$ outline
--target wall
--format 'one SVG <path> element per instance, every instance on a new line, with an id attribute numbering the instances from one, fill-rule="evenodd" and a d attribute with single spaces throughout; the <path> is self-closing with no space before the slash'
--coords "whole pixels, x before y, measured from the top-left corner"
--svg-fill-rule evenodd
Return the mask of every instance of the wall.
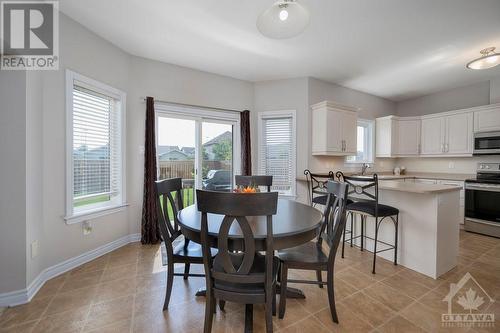
<path id="1" fill-rule="evenodd" d="M 152 96 L 157 100 L 183 103 L 239 110 L 253 110 L 253 84 L 251 83 L 218 75 L 136 57 L 132 57 L 130 65 L 130 86 L 127 97 L 127 179 L 129 222 L 130 233 L 140 232 L 143 186 L 143 172 L 144 158 L 139 148 L 144 146 L 145 103 L 142 99 L 146 96 Z"/>
<path id="2" fill-rule="evenodd" d="M 493 103 L 500 103 L 500 77 L 491 80 L 440 92 L 397 103 L 397 114 L 401 116 L 416 116 L 461 109 L 477 106 L 486 105 Z M 482 157 L 450 158 L 400 158 L 395 161 L 397 165 L 404 166 L 410 171 L 433 172 L 444 172 L 474 174 L 476 171 L 477 163 L 482 162 L 500 162 L 500 156 L 484 156 Z M 450 168 L 450 162 L 452 162 L 452 168 Z"/>
<path id="3" fill-rule="evenodd" d="M 0 153 L 2 157 L 0 161 L 1 168 L 0 179 L 0 293 L 24 288 L 26 284 L 26 211 L 25 207 L 26 193 L 26 94 L 26 73 L 22 71 L 0 71 Z"/>
<path id="4" fill-rule="evenodd" d="M 466 108 L 477 106 L 485 105 L 490 103 L 490 85 L 489 81 L 485 81 L 470 85 L 440 92 L 397 103 L 397 114 L 401 116 L 416 116 Z"/>

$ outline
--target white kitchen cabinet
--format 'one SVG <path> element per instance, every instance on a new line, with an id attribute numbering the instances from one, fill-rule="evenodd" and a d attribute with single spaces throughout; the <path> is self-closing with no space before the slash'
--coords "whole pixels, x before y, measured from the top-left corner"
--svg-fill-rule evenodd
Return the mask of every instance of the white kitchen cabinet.
<path id="1" fill-rule="evenodd" d="M 312 112 L 312 155 L 340 156 L 355 155 L 357 148 L 357 113 L 358 109 L 338 104 L 328 101 L 324 101 L 311 106 Z"/>
<path id="2" fill-rule="evenodd" d="M 402 118 L 395 116 L 376 118 L 376 157 L 383 157 L 415 156 L 419 154 L 420 136 L 420 119 L 416 117 L 408 117 Z"/>
<path id="3" fill-rule="evenodd" d="M 473 145 L 473 141 L 472 137 L 473 133 L 473 112 L 459 112 L 457 113 L 449 113 L 439 116 L 426 116 L 422 117 L 421 130 L 421 155 L 447 156 L 472 156 Z"/>
<path id="4" fill-rule="evenodd" d="M 421 155 L 440 155 L 444 153 L 445 129 L 445 117 L 431 117 L 429 118 L 422 119 L 421 124 Z"/>
<path id="5" fill-rule="evenodd" d="M 464 182 L 462 181 L 439 180 L 438 180 L 438 184 L 447 185 L 458 186 L 461 188 L 460 193 L 460 200 L 459 223 L 464 225 L 465 196 Z"/>
<path id="6" fill-rule="evenodd" d="M 474 132 L 500 131 L 500 104 L 494 104 L 478 108 L 474 112 Z"/>
<path id="7" fill-rule="evenodd" d="M 446 125 L 445 148 L 445 153 L 451 155 L 472 154 L 473 150 L 473 113 L 462 113 L 451 115 L 446 117 Z"/>

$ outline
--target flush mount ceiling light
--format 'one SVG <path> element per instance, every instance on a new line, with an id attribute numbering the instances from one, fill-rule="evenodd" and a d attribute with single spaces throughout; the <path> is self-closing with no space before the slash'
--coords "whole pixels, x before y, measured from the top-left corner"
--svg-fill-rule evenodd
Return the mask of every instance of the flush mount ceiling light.
<path id="1" fill-rule="evenodd" d="M 276 39 L 284 39 L 293 37 L 303 32 L 309 23 L 309 13 L 307 9 L 295 0 L 282 0 L 275 3 L 260 15 L 257 21 L 257 29 L 265 36 Z"/>
<path id="2" fill-rule="evenodd" d="M 500 64 L 500 53 L 495 52 L 496 47 L 490 47 L 479 51 L 483 55 L 482 56 L 478 58 L 473 60 L 466 65 L 467 68 L 472 69 L 486 69 L 494 67 Z"/>

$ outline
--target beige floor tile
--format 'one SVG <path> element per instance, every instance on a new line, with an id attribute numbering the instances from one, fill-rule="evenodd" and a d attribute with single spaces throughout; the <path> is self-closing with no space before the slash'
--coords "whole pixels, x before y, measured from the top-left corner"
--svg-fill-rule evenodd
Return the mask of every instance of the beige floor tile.
<path id="1" fill-rule="evenodd" d="M 451 328 L 442 326 L 441 317 L 442 313 L 434 311 L 426 306 L 418 302 L 415 302 L 402 311 L 401 314 L 404 318 L 411 322 L 415 325 L 421 328 L 430 332 L 467 332 L 469 328 L 465 328 L 455 327 Z"/>
<path id="2" fill-rule="evenodd" d="M 326 332 L 324 333 L 329 332 L 324 325 L 321 324 L 320 321 L 313 316 L 311 316 L 283 329 L 283 332 L 292 333 L 314 332 L 319 333 Z"/>
<path id="3" fill-rule="evenodd" d="M 39 319 L 43 314 L 47 308 L 50 302 L 50 298 L 44 298 L 44 299 L 33 301 L 29 303 L 13 307 L 8 308 L 3 311 L 0 317 L 0 328 L 8 328 L 8 327 Z"/>
<path id="4" fill-rule="evenodd" d="M 286 307 L 285 311 L 285 315 L 283 319 L 279 319 L 277 316 L 273 317 L 273 321 L 276 328 L 282 329 L 293 324 L 299 320 L 312 314 L 302 305 L 297 300 L 291 299 L 287 299 Z M 265 318 L 265 313 L 262 307 L 262 312 L 260 317 Z M 278 301 L 279 303 L 279 296 Z"/>
<path id="5" fill-rule="evenodd" d="M 103 270 L 98 270 L 96 271 L 81 271 L 77 273 L 72 274 L 67 277 L 64 283 L 58 292 L 62 293 L 79 289 L 91 286 L 96 285 L 100 282 L 102 274 L 103 274 Z"/>
<path id="6" fill-rule="evenodd" d="M 34 300 L 35 300 L 51 296 L 54 296 L 59 290 L 64 283 L 68 275 L 64 274 L 49 280 L 46 282 L 44 284 L 37 293 L 33 299 Z"/>
<path id="7" fill-rule="evenodd" d="M 348 309 L 354 312 L 360 317 L 375 327 L 380 325 L 386 321 L 395 314 L 390 308 L 385 306 L 381 303 L 373 299 L 362 291 L 345 299 L 343 302 Z"/>
<path id="8" fill-rule="evenodd" d="M 405 269 L 402 265 L 394 265 L 393 262 L 389 262 L 389 261 L 377 258 L 376 265 L 376 274 L 372 274 L 372 262 L 364 262 L 353 265 L 353 269 L 354 268 L 366 274 L 368 274 L 378 280 L 391 276 Z"/>
<path id="9" fill-rule="evenodd" d="M 132 318 L 132 315 L 134 303 L 134 296 L 125 296 L 127 297 L 118 298 L 113 300 L 91 305 L 84 329 L 86 331 L 94 330 L 103 327 Z"/>
<path id="10" fill-rule="evenodd" d="M 134 275 L 132 278 L 128 277 L 123 279 L 106 282 L 99 284 L 98 287 L 97 295 L 94 301 L 99 302 L 105 301 L 124 296 L 131 295 L 135 294 L 136 286 L 136 279 Z"/>
<path id="11" fill-rule="evenodd" d="M 372 331 L 373 327 L 368 323 L 362 319 L 357 316 L 354 312 L 350 310 L 342 303 L 338 303 L 336 306 L 337 314 L 339 322 L 338 324 L 333 322 L 331 315 L 330 309 L 326 308 L 314 314 L 315 317 L 331 332 L 359 332 L 359 333 Z"/>
<path id="12" fill-rule="evenodd" d="M 69 275 L 74 275 L 83 272 L 88 272 L 93 271 L 104 270 L 106 267 L 109 259 L 109 255 L 105 255 L 84 264 L 74 269 L 69 272 Z"/>
<path id="13" fill-rule="evenodd" d="M 85 330 L 82 332 L 88 333 L 86 332 L 99 333 L 118 333 L 129 332 L 131 328 L 131 323 L 132 323 L 131 319 L 127 319 L 104 327 L 101 327 L 97 329 L 88 331 L 89 330 Z"/>
<path id="14" fill-rule="evenodd" d="M 41 319 L 35 327 L 34 332 L 45 332 L 58 333 L 75 332 L 79 332 L 83 329 L 85 321 L 89 312 L 90 306 L 91 305 L 80 308 L 74 309 L 67 311 L 59 313 L 55 315 L 46 316 Z"/>
<path id="15" fill-rule="evenodd" d="M 352 269 L 348 269 L 340 272 L 336 274 L 336 278 L 342 280 L 346 282 L 354 287 L 359 290 L 367 287 L 377 282 L 377 279 L 376 279 L 370 275 L 362 273 L 358 270 Z"/>
<path id="16" fill-rule="evenodd" d="M 400 316 L 396 316 L 396 317 L 392 319 L 381 327 L 377 329 L 378 332 L 385 333 L 398 333 L 402 332 L 407 333 L 425 333 L 426 331 Z"/>
<path id="17" fill-rule="evenodd" d="M 10 327 L 8 328 L 0 328 L 0 333 L 31 333 L 36 325 L 37 321 L 32 321 L 30 322 Z"/>
<path id="18" fill-rule="evenodd" d="M 365 293 L 394 311 L 399 311 L 406 307 L 414 301 L 414 299 L 383 283 L 377 283 L 369 287 L 364 290 Z"/>
<path id="19" fill-rule="evenodd" d="M 104 271 L 101 277 L 101 281 L 99 282 L 107 282 L 115 280 L 122 279 L 127 277 L 131 277 L 135 276 L 137 265 L 135 264 L 127 264 L 129 265 L 125 265 L 114 267 L 107 267 Z"/>
<path id="20" fill-rule="evenodd" d="M 396 274 L 398 275 L 405 279 L 418 283 L 430 289 L 432 289 L 436 287 L 441 284 L 441 281 L 429 277 L 415 271 L 409 269 L 405 269 Z"/>
<path id="21" fill-rule="evenodd" d="M 392 287 L 413 298 L 418 298 L 427 293 L 430 289 L 424 286 L 413 281 L 403 277 L 398 274 L 390 277 L 386 279 L 382 280 L 382 283 Z"/>
<path id="22" fill-rule="evenodd" d="M 93 287 L 88 287 L 69 292 L 57 294 L 52 300 L 47 310 L 46 314 L 49 315 L 87 306 L 95 299 L 97 291 L 97 286 L 91 286 Z"/>

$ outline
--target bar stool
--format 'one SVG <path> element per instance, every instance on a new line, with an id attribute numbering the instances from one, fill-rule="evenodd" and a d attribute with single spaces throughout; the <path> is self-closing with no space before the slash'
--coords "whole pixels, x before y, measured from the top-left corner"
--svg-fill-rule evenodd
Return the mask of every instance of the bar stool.
<path id="1" fill-rule="evenodd" d="M 306 177 L 308 189 L 309 203 L 313 207 L 318 204 L 325 206 L 327 202 L 328 196 L 326 191 L 328 180 L 334 180 L 334 175 L 333 171 L 329 171 L 328 174 L 311 173 L 307 168 L 304 172 L 304 174 Z"/>
<path id="2" fill-rule="evenodd" d="M 364 242 L 366 238 L 374 241 L 373 256 L 373 264 L 372 273 L 375 274 L 376 260 L 376 254 L 382 252 L 390 250 L 394 250 L 394 265 L 397 265 L 398 229 L 399 210 L 397 208 L 379 203 L 378 184 L 378 178 L 377 174 L 370 176 L 345 176 L 339 171 L 336 175 L 338 179 L 341 179 L 349 185 L 349 190 L 348 194 L 356 201 L 347 205 L 347 211 L 352 214 L 359 214 L 361 217 L 361 234 L 353 237 L 353 231 L 352 220 L 349 240 L 352 246 L 352 240 L 360 238 L 361 242 L 360 247 L 362 252 L 364 249 Z M 387 243 L 378 239 L 378 235 L 381 224 L 386 218 L 390 218 L 395 226 L 394 244 Z M 374 238 L 370 237 L 365 234 L 365 229 L 367 217 L 373 217 L 375 220 L 375 229 Z M 378 242 L 387 247 L 381 250 L 377 250 Z M 344 242 L 346 242 L 346 230 L 344 227 Z"/>

